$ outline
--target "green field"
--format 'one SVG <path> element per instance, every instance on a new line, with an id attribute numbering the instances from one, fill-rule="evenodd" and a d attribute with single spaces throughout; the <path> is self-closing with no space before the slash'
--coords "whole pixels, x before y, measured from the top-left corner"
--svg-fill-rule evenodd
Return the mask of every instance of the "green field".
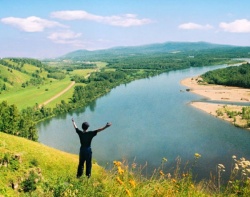
<path id="1" fill-rule="evenodd" d="M 75 70 L 69 73 L 72 75 L 78 75 L 87 77 L 89 74 L 96 71 L 96 69 L 79 69 Z"/>
<path id="2" fill-rule="evenodd" d="M 0 64 L 0 86 L 5 85 L 7 89 L 0 91 L 0 102 L 7 101 L 9 105 L 14 104 L 20 109 L 24 109 L 28 107 L 33 107 L 36 105 L 40 105 L 53 97 L 68 87 L 72 82 L 70 77 L 77 75 L 83 76 L 87 78 L 92 72 L 96 72 L 100 69 L 106 66 L 106 63 L 100 62 L 95 62 L 98 68 L 90 69 L 76 69 L 66 74 L 66 77 L 62 80 L 55 79 L 51 78 L 47 78 L 48 71 L 43 68 L 27 63 L 23 63 L 16 61 L 15 62 L 9 59 L 3 60 L 13 67 L 4 66 Z M 57 104 L 61 103 L 63 99 L 66 103 L 70 101 L 74 91 L 74 85 L 66 92 L 57 98 L 46 104 L 46 107 L 54 108 Z M 30 85 L 25 87 L 21 85 L 34 78 L 33 74 L 38 74 L 44 80 L 43 83 L 35 86 Z M 69 66 L 66 64 L 55 63 L 57 64 L 49 66 L 53 69 L 55 68 L 60 72 L 67 73 L 63 66 Z"/>
<path id="3" fill-rule="evenodd" d="M 72 82 L 68 79 L 70 78 L 65 78 L 64 80 L 58 81 L 54 81 L 50 83 L 36 87 L 33 86 L 21 89 L 20 91 L 20 89 L 16 91 L 5 92 L 0 95 L 0 102 L 4 101 L 8 101 L 8 104 L 15 104 L 18 108 L 23 109 L 28 107 L 29 106 L 31 107 L 36 105 L 37 104 L 41 104 L 48 100 L 52 97 L 59 93 L 69 86 Z M 55 100 L 60 101 L 62 100 L 60 97 Z"/>

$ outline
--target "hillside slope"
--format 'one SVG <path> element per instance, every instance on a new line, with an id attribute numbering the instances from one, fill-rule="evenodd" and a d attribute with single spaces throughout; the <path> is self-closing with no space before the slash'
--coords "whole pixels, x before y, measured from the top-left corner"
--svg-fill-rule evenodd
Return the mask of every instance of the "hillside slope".
<path id="1" fill-rule="evenodd" d="M 39 193 L 39 188 L 45 186 L 43 185 L 50 184 L 47 189 L 53 188 L 53 184 L 60 179 L 64 180 L 68 177 L 75 179 L 78 162 L 78 156 L 60 151 L 46 146 L 42 144 L 35 142 L 22 138 L 10 135 L 0 132 L 0 195 L 9 196 L 14 196 L 23 195 L 26 193 L 23 191 L 31 192 L 36 188 L 36 193 Z M 93 176 L 97 173 L 98 169 L 102 169 L 98 165 L 94 164 L 93 167 Z M 32 179 L 35 179 L 33 184 Z"/>

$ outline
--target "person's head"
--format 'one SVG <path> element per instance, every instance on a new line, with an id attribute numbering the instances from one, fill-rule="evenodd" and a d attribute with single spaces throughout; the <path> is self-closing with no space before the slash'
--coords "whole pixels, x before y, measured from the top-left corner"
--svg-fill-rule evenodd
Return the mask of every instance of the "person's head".
<path id="1" fill-rule="evenodd" d="M 89 126 L 88 122 L 83 122 L 82 124 L 82 128 L 85 132 L 87 130 Z"/>

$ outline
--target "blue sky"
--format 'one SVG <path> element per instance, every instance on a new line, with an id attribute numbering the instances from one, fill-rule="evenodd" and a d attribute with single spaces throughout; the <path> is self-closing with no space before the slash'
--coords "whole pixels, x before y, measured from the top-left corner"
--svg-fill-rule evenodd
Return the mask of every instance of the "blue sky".
<path id="1" fill-rule="evenodd" d="M 16 57 L 51 58 L 60 56 L 72 51 L 82 49 L 93 50 L 109 48 L 119 46 L 133 46 L 174 41 L 186 41 L 190 42 L 203 41 L 214 43 L 244 46 L 250 46 L 250 0 L 0 0 L 0 57 Z"/>

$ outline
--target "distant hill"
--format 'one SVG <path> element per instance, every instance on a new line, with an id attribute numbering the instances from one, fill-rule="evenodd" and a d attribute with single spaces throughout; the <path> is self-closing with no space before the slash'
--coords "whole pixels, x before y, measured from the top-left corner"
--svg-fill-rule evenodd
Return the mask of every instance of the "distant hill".
<path id="1" fill-rule="evenodd" d="M 190 52 L 206 51 L 211 51 L 215 49 L 222 51 L 226 51 L 228 52 L 232 51 L 235 53 L 236 49 L 240 48 L 246 50 L 250 53 L 250 47 L 241 47 L 229 45 L 225 45 L 215 44 L 204 42 L 167 42 L 165 43 L 154 44 L 139 46 L 121 47 L 117 47 L 108 49 L 91 51 L 85 50 L 80 50 L 74 51 L 63 56 L 59 57 L 59 60 L 65 59 L 90 61 L 93 60 L 104 60 L 110 58 L 117 58 L 142 55 L 153 54 L 165 54 L 167 53 L 171 54 Z"/>

